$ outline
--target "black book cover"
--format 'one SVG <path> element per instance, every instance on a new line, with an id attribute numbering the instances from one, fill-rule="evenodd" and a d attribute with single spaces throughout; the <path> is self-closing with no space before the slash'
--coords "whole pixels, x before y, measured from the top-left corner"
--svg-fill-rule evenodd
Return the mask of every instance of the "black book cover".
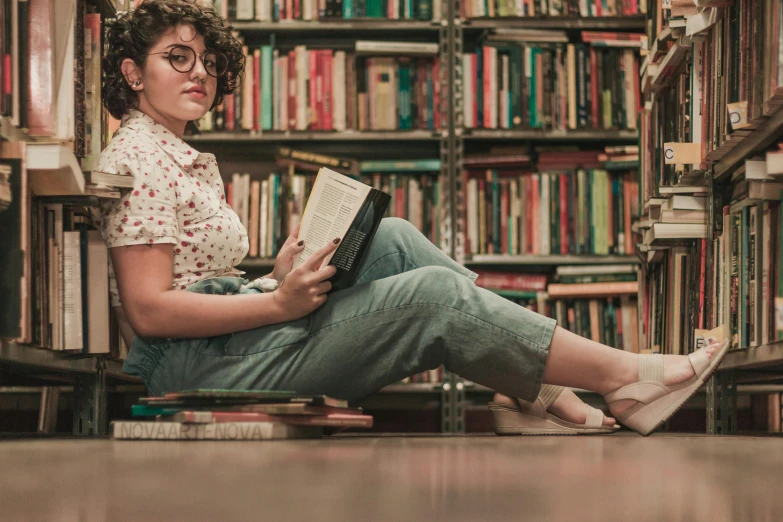
<path id="1" fill-rule="evenodd" d="M 0 292 L 2 293 L 4 305 L 0 314 L 0 337 L 17 338 L 21 336 L 21 308 L 22 304 L 21 287 L 21 282 L 23 275 L 23 253 L 21 248 L 22 192 L 21 169 L 21 160 L 13 159 L 0 159 L 0 183 L 7 182 L 10 187 L 11 200 L 3 205 L 5 209 L 0 211 L 0 230 L 4 231 L 0 238 Z"/>

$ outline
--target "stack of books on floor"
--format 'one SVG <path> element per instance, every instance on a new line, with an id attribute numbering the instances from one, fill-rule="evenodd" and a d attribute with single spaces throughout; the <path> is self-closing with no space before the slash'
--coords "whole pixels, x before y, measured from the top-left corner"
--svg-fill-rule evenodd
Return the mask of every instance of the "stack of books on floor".
<path id="1" fill-rule="evenodd" d="M 227 390 L 201 389 L 197 390 L 168 393 L 161 397 L 145 397 L 132 407 L 133 420 L 112 422 L 113 438 L 134 440 L 259 440 L 319 438 L 326 433 L 345 428 L 372 428 L 373 416 L 363 414 L 362 408 L 351 408 L 346 401 L 320 395 L 301 395 L 288 391 Z"/>

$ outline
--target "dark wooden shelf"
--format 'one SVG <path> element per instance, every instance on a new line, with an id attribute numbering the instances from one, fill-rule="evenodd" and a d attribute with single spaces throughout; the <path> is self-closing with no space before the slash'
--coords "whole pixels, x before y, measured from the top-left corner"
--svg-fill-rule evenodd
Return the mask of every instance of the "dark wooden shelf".
<path id="1" fill-rule="evenodd" d="M 297 131 L 253 133 L 243 132 L 207 132 L 197 135 L 185 136 L 184 141 L 189 142 L 207 142 L 211 143 L 222 142 L 228 143 L 243 142 L 283 142 L 306 141 L 363 141 L 367 142 L 384 141 L 435 141 L 440 140 L 439 131 L 425 130 L 413 130 L 409 131 L 346 131 L 342 132 L 334 131 Z"/>

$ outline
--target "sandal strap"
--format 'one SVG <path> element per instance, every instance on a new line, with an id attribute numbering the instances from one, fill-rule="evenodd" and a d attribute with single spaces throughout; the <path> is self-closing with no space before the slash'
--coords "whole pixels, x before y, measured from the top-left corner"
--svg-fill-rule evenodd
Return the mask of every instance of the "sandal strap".
<path id="1" fill-rule="evenodd" d="M 639 382 L 644 382 L 648 381 L 663 384 L 664 382 L 664 354 L 640 354 L 638 361 Z"/>
<path id="2" fill-rule="evenodd" d="M 589 429 L 595 429 L 603 427 L 603 418 L 604 416 L 602 411 L 587 405 L 587 417 L 584 426 Z"/>
<path id="3" fill-rule="evenodd" d="M 566 388 L 559 386 L 542 384 L 540 391 L 537 398 L 541 403 L 544 409 L 547 410 L 555 401 L 563 391 Z"/>

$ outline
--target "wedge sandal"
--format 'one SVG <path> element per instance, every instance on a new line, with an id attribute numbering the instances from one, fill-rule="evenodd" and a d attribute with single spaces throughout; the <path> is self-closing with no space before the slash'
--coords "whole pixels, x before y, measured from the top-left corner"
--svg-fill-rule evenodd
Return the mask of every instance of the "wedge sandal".
<path id="1" fill-rule="evenodd" d="M 664 356 L 660 354 L 643 354 L 639 356 L 639 381 L 622 387 L 603 397 L 610 406 L 616 401 L 628 399 L 639 401 L 636 405 L 632 406 L 615 417 L 619 422 L 644 436 L 648 435 L 669 418 L 690 398 L 713 373 L 728 351 L 730 342 L 726 340 L 720 346 L 713 356 L 709 358 L 703 348 L 687 355 L 696 374 L 690 379 L 677 385 L 665 386 L 663 378 L 664 366 Z"/>
<path id="2" fill-rule="evenodd" d="M 597 409 L 587 405 L 587 421 L 583 424 L 577 424 L 566 421 L 546 411 L 565 389 L 559 386 L 547 385 L 542 385 L 540 393 L 533 404 L 516 398 L 516 406 L 503 403 L 489 402 L 489 408 L 493 415 L 495 433 L 499 435 L 571 435 L 594 434 L 611 434 L 618 430 L 620 426 L 608 427 L 603 425 L 603 413 Z"/>

